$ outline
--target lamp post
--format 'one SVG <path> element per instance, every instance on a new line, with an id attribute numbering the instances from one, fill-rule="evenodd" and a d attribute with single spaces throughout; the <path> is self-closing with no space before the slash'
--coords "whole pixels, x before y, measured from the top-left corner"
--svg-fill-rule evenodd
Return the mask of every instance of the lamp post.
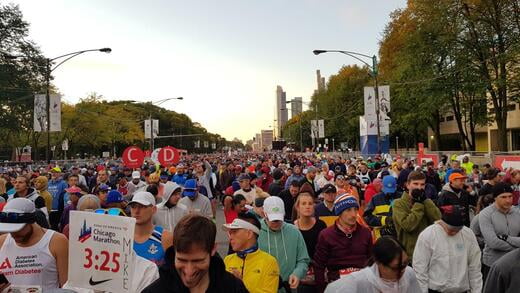
<path id="1" fill-rule="evenodd" d="M 317 55 L 324 53 L 334 52 L 335 53 L 341 53 L 356 59 L 361 62 L 367 66 L 371 69 L 370 74 L 374 79 L 375 89 L 376 118 L 377 134 L 377 145 L 378 153 L 381 153 L 380 136 L 380 112 L 378 84 L 378 78 L 377 59 L 376 55 L 371 56 L 364 54 L 359 53 L 350 51 L 338 50 L 314 50 L 313 53 Z M 367 58 L 372 60 L 372 66 L 360 58 L 361 57 Z"/>
<path id="2" fill-rule="evenodd" d="M 149 115 L 150 127 L 150 152 L 153 152 L 154 148 L 154 140 L 153 123 L 151 111 Z M 168 98 L 164 99 L 154 102 L 149 102 L 153 105 L 155 105 L 157 106 L 162 104 L 168 101 L 173 100 L 182 100 L 185 98 L 181 97 L 171 97 L 173 98 Z"/>
<path id="3" fill-rule="evenodd" d="M 109 53 L 112 51 L 111 48 L 102 48 L 100 49 L 92 49 L 79 51 L 66 54 L 57 57 L 51 58 L 46 58 L 46 108 L 47 118 L 46 116 L 47 124 L 47 140 L 46 157 L 47 163 L 50 163 L 50 79 L 51 73 L 61 65 L 67 61 L 81 54 L 88 52 L 92 52 L 96 51 L 100 52 Z M 68 57 L 62 61 L 55 66 L 51 67 L 53 62 L 64 57 Z"/>

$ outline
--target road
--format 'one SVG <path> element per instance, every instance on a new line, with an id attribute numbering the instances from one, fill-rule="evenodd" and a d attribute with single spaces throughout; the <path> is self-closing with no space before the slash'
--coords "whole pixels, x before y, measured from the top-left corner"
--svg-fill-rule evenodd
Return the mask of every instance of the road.
<path id="1" fill-rule="evenodd" d="M 222 205 L 219 204 L 217 208 L 216 216 L 217 234 L 216 240 L 218 252 L 222 257 L 223 258 L 227 255 L 229 242 L 228 237 L 226 232 L 222 230 L 222 226 L 225 222 L 224 214 Z"/>

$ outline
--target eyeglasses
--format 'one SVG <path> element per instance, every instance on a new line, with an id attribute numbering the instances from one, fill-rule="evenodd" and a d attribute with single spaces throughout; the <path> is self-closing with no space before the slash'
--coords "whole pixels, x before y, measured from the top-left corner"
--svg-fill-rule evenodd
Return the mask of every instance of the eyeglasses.
<path id="1" fill-rule="evenodd" d="M 98 209 L 94 211 L 97 214 L 106 214 L 114 216 L 127 216 L 125 212 L 122 209 L 118 208 L 111 208 L 107 209 Z"/>

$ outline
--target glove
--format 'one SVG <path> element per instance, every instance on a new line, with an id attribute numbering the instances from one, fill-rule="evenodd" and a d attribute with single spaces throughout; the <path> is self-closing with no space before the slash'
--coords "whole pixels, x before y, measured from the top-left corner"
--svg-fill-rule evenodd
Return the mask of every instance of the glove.
<path id="1" fill-rule="evenodd" d="M 393 221 L 392 216 L 386 216 L 385 222 L 385 226 L 393 226 Z"/>
<path id="2" fill-rule="evenodd" d="M 503 234 L 501 235 L 497 235 L 498 238 L 502 240 L 507 242 L 508 236 L 509 235 Z"/>
<path id="3" fill-rule="evenodd" d="M 423 189 L 414 189 L 413 191 L 412 189 L 411 195 L 414 201 L 415 202 L 419 203 L 423 203 L 427 198 L 425 194 L 425 190 Z"/>

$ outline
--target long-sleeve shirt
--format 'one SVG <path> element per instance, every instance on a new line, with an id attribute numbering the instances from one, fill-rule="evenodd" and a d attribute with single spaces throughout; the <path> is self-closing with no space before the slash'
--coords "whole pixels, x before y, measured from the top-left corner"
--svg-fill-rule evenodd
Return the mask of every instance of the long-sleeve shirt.
<path id="1" fill-rule="evenodd" d="M 520 278 L 518 277 L 518 273 L 520 270 L 520 262 L 518 261 L 520 258 L 520 249 L 516 249 L 508 253 L 499 259 L 491 268 L 488 274 L 483 292 L 484 293 L 493 293 L 497 292 L 506 293 L 515 293 L 519 291 L 520 285 Z"/>
<path id="2" fill-rule="evenodd" d="M 508 252 L 520 247 L 520 210 L 517 206 L 512 208 L 506 213 L 501 212 L 496 206 L 496 204 L 492 204 L 479 212 L 479 226 L 485 241 L 485 245 L 483 253 L 483 257 L 482 261 L 484 265 L 490 266 L 502 256 Z M 508 235 L 508 239 L 504 240 L 497 237 L 501 235 Z"/>
<path id="3" fill-rule="evenodd" d="M 449 236 L 440 224 L 437 223 L 426 228 L 419 236 L 415 248 L 413 258 L 413 267 L 416 273 L 416 276 L 421 288 L 421 292 L 428 293 L 428 289 L 444 292 L 465 292 L 480 293 L 482 289 L 482 279 L 480 258 L 481 254 L 477 241 L 471 229 L 465 227 L 453 236 Z"/>

